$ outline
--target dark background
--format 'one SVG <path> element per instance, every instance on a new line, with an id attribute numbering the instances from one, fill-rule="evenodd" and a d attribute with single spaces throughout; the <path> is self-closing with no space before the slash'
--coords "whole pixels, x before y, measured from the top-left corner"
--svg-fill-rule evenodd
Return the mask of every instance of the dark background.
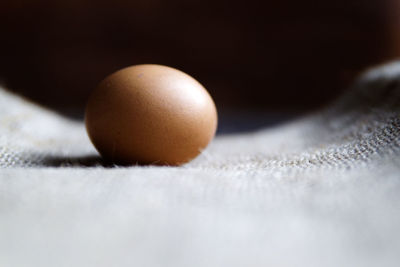
<path id="1" fill-rule="evenodd" d="M 120 68 L 135 64 L 152 63 L 164 64 L 180 69 L 196 78 L 209 90 L 221 112 L 228 110 L 260 110 L 275 112 L 303 112 L 321 106 L 340 94 L 360 71 L 374 64 L 381 63 L 398 55 L 397 20 L 399 7 L 398 0 L 301 0 L 228 1 L 180 0 L 108 0 L 70 0 L 54 1 L 2 0 L 0 4 L 0 76 L 2 83 L 10 89 L 66 114 L 78 114 L 82 111 L 89 93 L 101 79 Z"/>

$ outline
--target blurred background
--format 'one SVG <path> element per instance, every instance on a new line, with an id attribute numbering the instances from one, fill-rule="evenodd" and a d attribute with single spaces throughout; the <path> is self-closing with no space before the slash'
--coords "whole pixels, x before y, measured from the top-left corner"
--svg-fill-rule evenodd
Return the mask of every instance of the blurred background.
<path id="1" fill-rule="evenodd" d="M 239 120 L 241 115 L 253 112 L 263 112 L 267 114 L 297 114 L 309 111 L 324 105 L 340 94 L 352 81 L 359 72 L 367 67 L 395 58 L 400 52 L 399 22 L 400 0 L 249 0 L 245 1 L 227 0 L 60 0 L 56 1 L 32 0 L 2 0 L 0 4 L 0 82 L 9 89 L 69 116 L 81 117 L 90 91 L 107 75 L 126 66 L 145 63 L 165 64 L 182 70 L 199 80 L 211 93 L 221 114 L 232 121 Z"/>

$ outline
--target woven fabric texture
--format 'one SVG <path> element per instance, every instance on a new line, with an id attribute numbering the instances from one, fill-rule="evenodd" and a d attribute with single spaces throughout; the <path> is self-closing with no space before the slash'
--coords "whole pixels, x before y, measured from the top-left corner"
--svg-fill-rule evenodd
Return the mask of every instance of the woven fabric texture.
<path id="1" fill-rule="evenodd" d="M 394 62 L 367 71 L 347 94 L 327 108 L 284 125 L 244 134 L 218 136 L 213 142 L 197 159 L 181 167 L 132 166 L 126 167 L 105 165 L 89 141 L 82 122 L 72 121 L 5 91 L 0 91 L 0 211 L 0 266 L 217 266 L 398 266 L 400 261 L 400 62 Z"/>

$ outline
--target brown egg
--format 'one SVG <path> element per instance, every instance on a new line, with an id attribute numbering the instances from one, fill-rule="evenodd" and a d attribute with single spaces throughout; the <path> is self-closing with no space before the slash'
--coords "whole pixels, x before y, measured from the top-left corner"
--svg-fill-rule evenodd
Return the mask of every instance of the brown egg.
<path id="1" fill-rule="evenodd" d="M 189 161 L 197 156 L 209 143 L 214 137 L 217 125 L 217 114 L 215 105 L 211 97 L 202 85 L 190 76 L 174 68 L 158 65 L 137 65 L 122 69 L 105 78 L 92 93 L 87 104 L 85 118 L 87 132 L 94 145 L 103 157 L 115 163 L 128 164 L 137 164 L 179 165 Z"/>

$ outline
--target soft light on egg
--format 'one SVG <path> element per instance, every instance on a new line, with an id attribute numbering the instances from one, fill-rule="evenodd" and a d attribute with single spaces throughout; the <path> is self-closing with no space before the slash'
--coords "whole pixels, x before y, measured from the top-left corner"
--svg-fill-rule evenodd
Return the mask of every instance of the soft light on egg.
<path id="1" fill-rule="evenodd" d="M 217 114 L 215 105 L 210 95 L 202 85 L 190 76 L 174 68 L 158 65 L 137 65 L 122 69 L 105 78 L 91 94 L 86 108 L 85 121 L 88 134 L 93 143 L 102 156 L 112 162 L 124 164 L 137 164 L 180 165 L 193 159 L 205 148 L 214 137 L 217 125 Z"/>

